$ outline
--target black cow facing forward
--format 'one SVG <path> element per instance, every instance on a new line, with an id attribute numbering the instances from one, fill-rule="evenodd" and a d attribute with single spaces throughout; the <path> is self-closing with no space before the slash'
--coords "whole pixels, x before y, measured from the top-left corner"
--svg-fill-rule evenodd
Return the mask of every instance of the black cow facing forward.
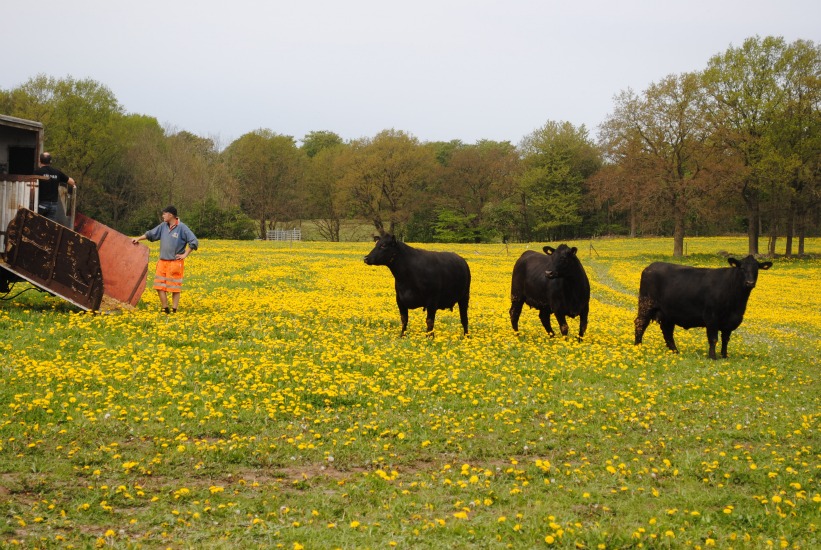
<path id="1" fill-rule="evenodd" d="M 561 244 L 557 249 L 547 246 L 543 248 L 545 254 L 540 254 L 534 251 L 525 251 L 514 265 L 511 288 L 511 307 L 509 311 L 513 330 L 518 332 L 518 322 L 524 303 L 539 310 L 539 317 L 545 329 L 551 337 L 555 335 L 549 319 L 552 312 L 556 316 L 562 335 L 567 336 L 569 330 L 566 318 L 579 316 L 580 320 L 578 339 L 581 340 L 585 333 L 588 322 L 590 287 L 586 273 L 577 255 L 577 248 Z"/>
<path id="2" fill-rule="evenodd" d="M 389 268 L 395 279 L 396 300 L 399 309 L 402 326 L 401 337 L 405 334 L 408 321 L 408 310 L 423 307 L 427 312 L 427 332 L 432 334 L 436 311 L 442 309 L 451 309 L 458 303 L 461 323 L 466 336 L 468 332 L 468 310 L 471 276 L 467 262 L 457 254 L 448 252 L 436 252 L 417 249 L 398 241 L 390 233 L 380 237 L 375 237 L 376 244 L 372 251 L 363 259 L 367 265 L 384 265 Z"/>
<path id="3" fill-rule="evenodd" d="M 772 262 L 759 262 L 751 255 L 740 261 L 729 257 L 730 268 L 696 268 L 661 262 L 653 263 L 643 270 L 641 277 L 638 304 L 638 315 L 635 321 L 635 344 L 641 344 L 644 332 L 652 319 L 659 322 L 667 347 L 673 351 L 678 352 L 672 333 L 676 325 L 686 329 L 697 327 L 706 327 L 710 359 L 717 359 L 715 350 L 719 330 L 721 334 L 721 356 L 727 358 L 727 347 L 731 334 L 742 322 L 749 296 L 757 281 L 759 269 L 770 269 Z"/>

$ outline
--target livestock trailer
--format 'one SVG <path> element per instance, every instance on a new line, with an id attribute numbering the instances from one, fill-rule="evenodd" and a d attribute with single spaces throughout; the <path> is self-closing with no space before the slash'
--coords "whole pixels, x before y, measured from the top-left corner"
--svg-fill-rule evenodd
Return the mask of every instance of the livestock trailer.
<path id="1" fill-rule="evenodd" d="M 41 123 L 0 114 L 0 294 L 8 293 L 10 284 L 24 281 L 60 297 L 85 310 L 98 311 L 105 295 L 120 303 L 136 305 L 145 287 L 148 261 L 148 248 L 142 245 L 133 245 L 128 237 L 77 212 L 75 208 L 77 192 L 67 193 L 62 187 L 60 197 L 69 219 L 70 229 L 38 214 L 40 176 L 34 175 L 44 143 L 44 129 Z"/>

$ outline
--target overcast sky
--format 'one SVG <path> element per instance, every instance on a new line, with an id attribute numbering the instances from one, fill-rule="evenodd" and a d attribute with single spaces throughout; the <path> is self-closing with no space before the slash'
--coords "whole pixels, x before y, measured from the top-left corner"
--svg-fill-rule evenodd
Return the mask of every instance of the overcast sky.
<path id="1" fill-rule="evenodd" d="M 626 0 L 406 0 L 258 0 L 88 0 L 3 1 L 2 18 L 6 51 L 0 72 L 0 89 L 15 88 L 40 73 L 55 77 L 90 78 L 110 88 L 127 112 L 153 116 L 164 126 L 218 139 L 223 146 L 246 133 L 262 127 L 300 139 L 309 131 L 330 130 L 347 139 L 371 136 L 387 128 L 407 131 L 423 141 L 492 140 L 516 142 L 551 119 L 586 125 L 592 136 L 613 107 L 613 95 L 630 87 L 639 92 L 667 75 L 704 69 L 710 58 L 752 36 L 783 36 L 789 43 L 800 38 L 821 43 L 821 0 Z"/>

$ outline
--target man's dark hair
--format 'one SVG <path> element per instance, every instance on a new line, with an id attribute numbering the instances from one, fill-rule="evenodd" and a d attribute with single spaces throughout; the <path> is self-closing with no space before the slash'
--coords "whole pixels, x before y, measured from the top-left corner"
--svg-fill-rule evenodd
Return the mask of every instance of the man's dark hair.
<path id="1" fill-rule="evenodd" d="M 171 213 L 175 218 L 178 216 L 177 211 L 177 209 L 173 206 L 167 206 L 161 211 L 164 213 Z"/>
<path id="2" fill-rule="evenodd" d="M 51 153 L 47 152 L 42 152 L 40 156 L 40 162 L 47 165 L 51 163 L 52 159 Z"/>

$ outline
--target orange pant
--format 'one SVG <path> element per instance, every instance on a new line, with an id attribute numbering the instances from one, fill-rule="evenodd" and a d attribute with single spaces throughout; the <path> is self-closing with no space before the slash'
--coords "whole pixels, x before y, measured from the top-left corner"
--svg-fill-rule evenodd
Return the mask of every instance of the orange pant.
<path id="1" fill-rule="evenodd" d="M 184 268 L 184 260 L 164 260 L 160 259 L 157 263 L 154 285 L 155 290 L 173 293 L 177 293 L 181 292 L 182 288 Z"/>

